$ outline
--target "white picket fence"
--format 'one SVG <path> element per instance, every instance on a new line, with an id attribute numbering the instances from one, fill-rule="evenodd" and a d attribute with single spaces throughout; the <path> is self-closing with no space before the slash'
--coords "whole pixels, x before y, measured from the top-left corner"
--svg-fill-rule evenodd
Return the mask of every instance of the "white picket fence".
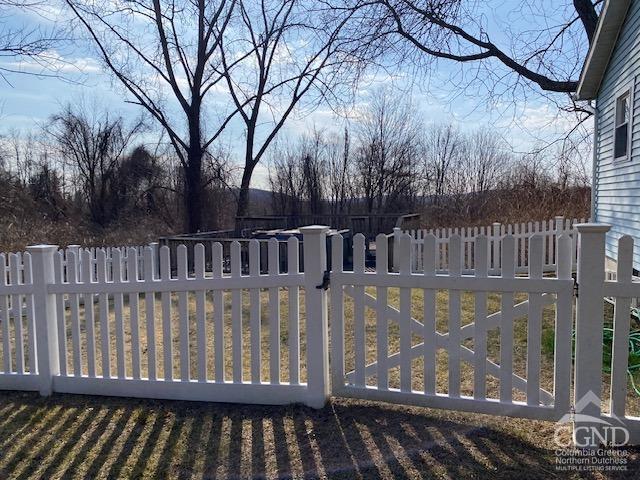
<path id="1" fill-rule="evenodd" d="M 257 241 L 250 243 L 251 271 L 247 276 L 241 273 L 240 244 L 234 243 L 231 249 L 231 274 L 223 275 L 221 245 L 213 248 L 212 271 L 205 272 L 204 246 L 195 248 L 195 274 L 188 274 L 186 247 L 178 248 L 177 275 L 172 274 L 168 246 L 160 249 L 159 276 L 155 273 L 153 249 L 147 246 L 143 252 L 144 275 L 138 274 L 139 249 L 129 248 L 126 272 L 122 270 L 121 249 L 112 250 L 112 273 L 107 275 L 107 253 L 98 248 L 94 263 L 91 250 L 61 252 L 54 246 L 29 247 L 25 255 L 11 254 L 4 282 L 0 282 L 0 322 L 3 327 L 1 389 L 38 390 L 44 394 L 54 392 L 157 398 L 272 404 L 299 402 L 321 407 L 328 394 L 322 384 L 324 362 L 316 341 L 306 346 L 307 358 L 300 358 L 300 289 L 305 289 L 306 336 L 319 339 L 327 329 L 317 297 L 323 294 L 313 287 L 321 282 L 324 269 L 319 266 L 326 248 L 324 228 L 302 228 L 305 244 L 305 265 L 311 266 L 306 274 L 300 272 L 296 237 L 290 239 L 288 273 L 279 272 L 279 242 L 269 242 L 269 274 L 260 274 L 260 249 Z M 281 294 L 287 290 L 287 346 L 281 344 Z M 261 318 L 262 288 L 267 290 L 268 332 L 264 336 Z M 246 355 L 243 303 L 249 302 L 249 359 Z M 262 357 L 265 337 L 268 341 L 268 359 Z M 285 349 L 288 365 L 284 370 L 281 359 Z M 229 320 L 232 326 L 230 336 L 224 329 Z M 210 356 L 214 359 L 212 372 L 208 368 Z M 306 383 L 301 378 L 302 368 L 306 373 Z M 161 319 L 161 325 L 156 324 L 157 314 Z"/>
<path id="2" fill-rule="evenodd" d="M 415 252 L 411 247 L 412 239 L 407 233 L 400 237 L 401 258 L 398 273 L 387 271 L 387 236 L 381 235 L 376 239 L 377 263 L 375 272 L 364 271 L 364 236 L 354 237 L 354 266 L 352 272 L 332 271 L 332 325 L 333 393 L 345 396 L 415 405 L 552 420 L 560 418 L 570 409 L 571 340 L 573 282 L 571 275 L 571 237 L 563 234 L 558 240 L 559 263 L 554 277 L 543 277 L 543 236 L 535 235 L 530 240 L 528 277 L 517 277 L 514 258 L 516 239 L 509 234 L 502 239 L 502 269 L 499 276 L 489 272 L 488 239 L 483 234 L 475 237 L 475 269 L 473 274 L 463 274 L 462 238 L 454 233 L 449 239 L 448 273 L 437 273 L 439 243 L 434 235 L 429 234 L 423 238 L 423 273 L 412 272 L 413 256 L 404 253 Z M 541 386 L 541 339 L 543 306 L 555 305 L 555 355 L 551 390 Z M 514 368 L 514 320 L 524 313 L 527 317 L 526 376 L 519 375 Z M 436 325 L 436 294 L 446 291 L 449 309 L 444 333 Z M 461 294 L 473 291 L 475 321 L 463 325 L 461 315 Z M 447 355 L 447 385 L 437 385 L 436 352 L 443 348 Z M 461 394 L 461 366 L 464 361 L 473 365 L 472 395 Z M 500 353 L 498 359 L 491 359 L 487 350 L 487 332 L 497 327 L 500 332 Z M 488 314 L 488 292 L 500 293 L 501 313 Z M 345 355 L 345 324 L 353 322 L 352 359 Z M 418 290 L 423 302 L 423 314 L 415 318 L 412 299 Z M 388 306 L 389 290 L 399 288 L 398 306 Z M 346 296 L 352 298 L 353 316 L 347 319 L 343 313 Z M 399 385 L 390 386 L 389 370 L 399 367 Z M 340 237 L 334 237 L 332 255 L 341 255 L 343 245 Z M 500 388 L 490 393 L 487 383 L 490 376 L 499 379 Z M 365 325 L 365 309 L 375 310 L 375 323 Z M 527 302 L 515 304 L 515 293 L 527 293 Z M 522 392 L 525 401 L 513 399 L 513 388 Z M 397 335 L 399 348 L 390 351 L 390 340 Z M 375 337 L 375 348 L 368 347 L 367 334 Z M 463 345 L 467 339 L 473 339 L 473 349 Z M 375 295 L 366 291 L 368 287 L 375 287 Z M 354 367 L 345 370 L 346 360 Z M 398 325 L 397 334 L 392 333 L 394 325 Z M 422 340 L 418 343 L 411 339 L 416 336 Z M 421 363 L 417 372 L 416 359 Z"/>
<path id="3" fill-rule="evenodd" d="M 326 227 L 303 227 L 303 258 L 296 238 L 289 239 L 288 271 L 281 273 L 277 240 L 268 242 L 268 273 L 261 273 L 259 242 L 249 243 L 249 272 L 242 272 L 241 245 L 232 243 L 229 273 L 223 271 L 222 245 L 214 245 L 210 260 L 201 245 L 194 248 L 194 272 L 189 272 L 186 246 L 178 249 L 177 265 L 172 265 L 167 247 L 159 249 L 160 266 L 156 267 L 153 247 L 111 250 L 110 274 L 107 250 L 60 251 L 56 246 L 34 246 L 22 254 L 0 255 L 0 344 L 2 364 L 0 389 L 34 390 L 46 395 L 56 392 L 193 400 L 275 404 L 299 402 L 321 408 L 330 394 L 493 414 L 551 420 L 568 416 L 572 403 L 585 409 L 580 413 L 628 428 L 631 442 L 640 443 L 640 420 L 628 409 L 626 369 L 630 298 L 640 297 L 640 284 L 631 277 L 633 244 L 629 237 L 620 238 L 617 278 L 605 277 L 605 225 L 584 224 L 576 227 L 577 233 L 555 231 L 554 270 L 549 273 L 545 235 L 538 232 L 526 241 L 527 271 L 518 273 L 518 238 L 507 234 L 499 240 L 499 268 L 490 268 L 494 255 L 487 236 L 473 237 L 473 268 L 468 268 L 462 236 L 453 233 L 447 240 L 446 270 L 439 262 L 440 243 L 434 234 L 422 237 L 421 272 L 414 271 L 416 250 L 409 234 L 399 234 L 398 265 L 388 265 L 389 238 L 381 234 L 376 240 L 376 271 L 365 269 L 365 238 L 357 234 L 353 240 L 353 271 L 344 271 L 338 263 L 327 273 Z M 603 399 L 602 333 L 605 296 L 615 299 L 614 340 L 610 399 Z M 332 237 L 332 258 L 343 258 L 344 243 L 339 235 Z M 554 353 L 544 352 L 543 331 L 552 328 Z M 575 237 L 578 243 L 577 298 L 572 273 Z M 590 417 L 577 417 L 574 431 L 584 433 Z M 526 335 L 523 346 L 514 329 L 524 320 Z M 329 338 L 327 286 L 331 297 L 331 344 Z M 577 304 L 574 339 L 572 335 L 574 298 Z M 447 308 L 438 308 L 445 296 Z"/>
<path id="4" fill-rule="evenodd" d="M 463 273 L 474 271 L 475 241 L 478 236 L 483 236 L 487 238 L 488 268 L 490 272 L 500 272 L 502 257 L 500 251 L 501 239 L 506 235 L 511 235 L 515 240 L 514 257 L 516 273 L 528 273 L 528 258 L 529 238 L 536 234 L 542 237 L 543 247 L 543 272 L 555 272 L 557 260 L 557 238 L 566 233 L 570 235 L 572 243 L 572 267 L 575 268 L 577 256 L 577 236 L 573 225 L 587 222 L 585 219 L 567 219 L 559 215 L 551 220 L 508 224 L 494 223 L 488 226 L 437 228 L 428 230 L 424 229 L 402 231 L 398 229 L 394 229 L 393 237 L 397 239 L 393 251 L 394 265 L 398 265 L 401 247 L 398 243 L 401 233 L 409 234 L 412 239 L 411 249 L 415 250 L 413 255 L 412 270 L 418 272 L 423 271 L 423 253 L 425 236 L 433 234 L 436 238 L 436 271 L 447 271 L 449 259 L 449 239 L 454 235 L 460 236 L 462 269 Z"/>

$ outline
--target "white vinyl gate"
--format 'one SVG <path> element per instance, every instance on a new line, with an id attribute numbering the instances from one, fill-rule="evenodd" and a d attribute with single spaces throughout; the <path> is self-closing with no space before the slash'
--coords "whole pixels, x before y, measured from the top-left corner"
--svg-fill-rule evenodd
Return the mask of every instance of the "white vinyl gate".
<path id="1" fill-rule="evenodd" d="M 376 240 L 376 271 L 366 271 L 364 237 L 357 235 L 354 239 L 354 271 L 333 270 L 331 277 L 332 343 L 332 386 L 334 394 L 352 397 L 451 409 L 543 419 L 557 419 L 568 411 L 571 362 L 571 339 L 573 287 L 570 258 L 571 240 L 567 235 L 558 240 L 561 261 L 554 277 L 543 277 L 542 237 L 533 237 L 529 251 L 529 274 L 525 277 L 515 275 L 514 254 L 514 237 L 506 236 L 502 243 L 502 270 L 500 275 L 488 275 L 487 237 L 479 236 L 475 242 L 475 272 L 462 275 L 462 253 L 460 236 L 452 235 L 449 245 L 449 273 L 436 273 L 437 243 L 433 235 L 424 236 L 424 272 L 412 273 L 411 237 L 405 233 L 400 240 L 400 272 L 390 272 L 387 263 L 387 237 L 381 234 Z M 555 350 L 551 388 L 546 390 L 541 382 L 541 340 L 544 305 L 555 306 Z M 524 314 L 527 318 L 526 374 L 519 374 L 514 367 L 514 320 Z M 445 332 L 436 326 L 436 294 L 449 296 Z M 474 320 L 463 324 L 461 316 L 461 295 L 473 295 Z M 500 353 L 497 358 L 490 358 L 487 349 L 488 331 L 499 330 Z M 473 369 L 472 394 L 462 392 L 461 366 L 465 362 Z M 445 353 L 447 385 L 437 383 L 438 350 Z M 487 296 L 490 291 L 500 294 L 500 311 L 488 315 Z M 335 236 L 332 245 L 332 258 L 341 258 L 343 245 L 342 238 Z M 389 303 L 390 290 L 397 290 L 398 301 L 396 307 Z M 416 293 L 422 301 L 422 312 L 414 316 Z M 487 389 L 490 376 L 499 382 L 499 389 Z M 515 294 L 526 294 L 528 301 L 515 303 Z M 397 370 L 397 378 L 392 383 L 389 375 L 392 368 Z M 349 316 L 344 315 L 346 299 L 351 303 Z M 522 393 L 514 398 L 513 391 Z"/>

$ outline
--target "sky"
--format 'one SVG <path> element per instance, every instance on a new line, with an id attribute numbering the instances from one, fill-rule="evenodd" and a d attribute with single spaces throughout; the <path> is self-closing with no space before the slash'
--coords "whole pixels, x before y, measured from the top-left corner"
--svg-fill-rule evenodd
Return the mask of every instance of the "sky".
<path id="1" fill-rule="evenodd" d="M 451 123 L 463 130 L 471 130 L 483 127 L 494 129 L 517 152 L 527 152 L 562 136 L 573 123 L 569 116 L 558 116 L 558 108 L 544 96 L 528 89 L 524 90 L 522 95 L 492 97 L 476 85 L 467 89 L 462 78 L 473 74 L 473 67 L 468 68 L 454 62 L 440 60 L 417 76 L 414 66 L 397 66 L 391 75 L 380 70 L 367 72 L 355 93 L 353 102 L 355 110 L 362 108 L 383 88 L 404 91 L 426 123 Z M 136 118 L 140 113 L 140 108 L 126 102 L 130 98 L 120 85 L 100 66 L 86 40 L 79 39 L 49 53 L 54 58 L 58 58 L 60 69 L 57 77 L 13 74 L 7 74 L 5 82 L 0 80 L 0 135 L 13 131 L 24 132 L 37 131 L 66 104 L 81 101 L 93 102 L 127 118 Z M 308 132 L 313 128 L 328 131 L 341 131 L 346 120 L 337 117 L 328 106 L 321 105 L 312 111 L 290 118 L 279 138 L 292 137 Z M 49 5 L 38 12 L 16 10 L 0 18 L 4 28 L 35 27 L 49 27 L 53 21 L 64 22 L 66 14 Z M 240 158 L 243 130 L 239 123 L 231 123 L 222 140 L 229 146 L 232 156 Z M 0 58 L 0 65 L 32 73 L 42 73 L 41 68 L 31 62 Z M 263 163 L 257 168 L 252 184 L 256 188 L 267 188 L 267 166 Z M 488 15 L 487 25 L 494 24 L 492 39 L 502 40 L 501 20 Z M 510 17 L 509 21 L 514 29 L 529 27 L 522 19 Z M 495 1 L 505 7 L 512 7 L 517 0 Z M 228 101 L 224 92 L 220 92 L 220 102 Z"/>

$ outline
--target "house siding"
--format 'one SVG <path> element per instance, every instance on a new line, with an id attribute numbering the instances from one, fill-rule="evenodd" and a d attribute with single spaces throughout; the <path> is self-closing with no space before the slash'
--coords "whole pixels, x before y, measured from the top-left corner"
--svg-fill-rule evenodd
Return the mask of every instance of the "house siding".
<path id="1" fill-rule="evenodd" d="M 611 234 L 607 236 L 606 250 L 608 257 L 617 258 L 617 239 L 623 235 L 630 235 L 635 238 L 634 267 L 640 271 L 640 0 L 634 0 L 630 7 L 598 93 L 597 102 L 595 151 L 596 161 L 593 179 L 594 210 L 593 217 L 595 221 L 612 225 Z M 614 163 L 613 156 L 614 120 L 616 96 L 628 86 L 632 86 L 633 92 L 631 115 L 632 120 L 629 160 Z"/>

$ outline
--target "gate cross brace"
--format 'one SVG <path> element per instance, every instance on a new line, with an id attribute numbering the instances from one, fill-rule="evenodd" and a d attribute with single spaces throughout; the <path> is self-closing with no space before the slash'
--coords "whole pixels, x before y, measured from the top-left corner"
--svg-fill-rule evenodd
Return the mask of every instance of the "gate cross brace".
<path id="1" fill-rule="evenodd" d="M 513 386 L 522 391 L 526 391 L 527 380 L 512 372 Z M 488 323 L 487 328 L 497 327 L 501 318 L 501 312 L 496 312 L 485 317 Z M 499 377 L 500 365 L 486 358 L 487 373 L 494 376 Z M 528 308 L 528 300 L 514 305 L 514 317 L 525 315 Z M 436 347 L 448 347 L 448 335 L 436 331 Z M 411 347 L 411 359 L 418 358 L 423 355 L 424 341 Z M 476 353 L 467 347 L 460 345 L 463 360 L 473 362 Z M 412 334 L 423 334 L 424 325 L 418 320 L 411 318 Z M 541 399 L 544 405 L 553 403 L 554 397 L 550 392 L 540 388 Z M 398 367 L 400 363 L 400 357 L 399 352 L 388 356 L 388 368 Z M 399 310 L 392 306 L 388 305 L 387 310 L 388 319 L 397 322 L 400 314 Z M 365 365 L 365 376 L 371 376 L 377 374 L 378 361 Z M 460 328 L 464 335 L 462 339 L 472 338 L 474 324 L 472 323 Z M 365 305 L 375 309 L 376 303 L 376 298 L 369 294 L 365 294 Z M 542 294 L 543 305 L 553 304 L 556 298 L 551 294 Z M 344 290 L 346 294 L 353 296 L 353 286 L 345 286 Z M 346 380 L 353 380 L 354 371 L 345 374 Z"/>

